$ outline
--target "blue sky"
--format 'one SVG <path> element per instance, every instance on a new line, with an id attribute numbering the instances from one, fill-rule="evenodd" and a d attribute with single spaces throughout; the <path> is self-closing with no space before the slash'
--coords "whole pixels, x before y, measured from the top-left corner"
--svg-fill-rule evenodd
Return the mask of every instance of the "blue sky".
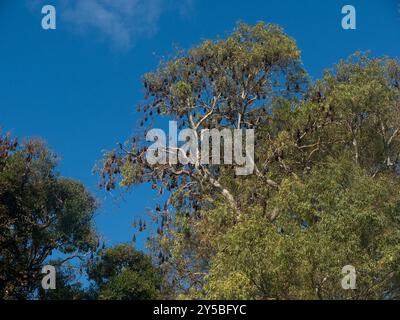
<path id="1" fill-rule="evenodd" d="M 339 60 L 358 50 L 370 50 L 373 56 L 387 55 L 400 58 L 400 0 L 324 0 L 249 0 L 245 1 L 221 0 L 60 0 L 0 0 L 0 127 L 18 137 L 41 137 L 63 158 L 58 169 L 62 175 L 82 181 L 100 200 L 101 206 L 96 215 L 97 228 L 109 244 L 130 241 L 132 237 L 132 223 L 135 217 L 146 217 L 146 209 L 155 203 L 156 196 L 148 185 L 136 187 L 121 202 L 119 193 L 108 194 L 96 188 L 97 178 L 92 171 L 96 161 L 100 160 L 103 151 L 114 148 L 117 142 L 126 140 L 140 123 L 135 107 L 143 97 L 141 74 L 155 69 L 160 58 L 173 55 L 175 47 L 188 48 L 207 38 L 224 37 L 230 33 L 238 21 L 254 23 L 260 20 L 280 24 L 289 35 L 295 38 L 302 53 L 304 65 L 314 79 L 320 76 L 324 68 L 331 67 Z M 41 7 L 47 3 L 57 8 L 57 29 L 45 31 L 41 27 Z M 348 3 L 356 7 L 357 13 L 357 30 L 343 30 L 341 26 L 341 8 Z M 143 245 L 143 235 L 139 240 L 139 245 Z"/>

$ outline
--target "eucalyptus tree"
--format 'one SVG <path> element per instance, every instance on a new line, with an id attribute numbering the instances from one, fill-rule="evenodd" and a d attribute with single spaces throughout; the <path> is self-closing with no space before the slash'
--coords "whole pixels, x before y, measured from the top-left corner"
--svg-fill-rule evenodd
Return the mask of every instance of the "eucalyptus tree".
<path id="1" fill-rule="evenodd" d="M 144 114 L 140 125 L 145 127 L 144 134 L 151 128 L 153 123 L 162 116 L 166 119 L 177 121 L 178 129 L 191 128 L 199 138 L 203 129 L 240 129 L 257 127 L 270 112 L 275 99 L 295 100 L 306 89 L 307 79 L 300 60 L 300 53 L 294 40 L 289 37 L 277 26 L 259 23 L 254 26 L 239 24 L 236 30 L 225 39 L 214 41 L 206 41 L 173 59 L 162 62 L 157 71 L 144 75 L 143 84 L 145 93 L 144 102 L 137 108 Z M 201 215 L 202 208 L 207 208 L 215 198 L 226 202 L 239 218 L 243 209 L 241 203 L 237 201 L 238 190 L 231 189 L 224 183 L 222 171 L 228 171 L 234 176 L 233 166 L 222 167 L 215 165 L 197 163 L 193 164 L 170 163 L 151 165 L 146 161 L 147 146 L 143 134 L 134 137 L 127 143 L 107 154 L 104 160 L 102 173 L 102 185 L 108 190 L 115 188 L 119 178 L 122 186 L 129 187 L 137 183 L 149 182 L 161 195 L 167 190 L 171 196 L 166 203 L 155 208 L 159 236 L 164 236 L 173 229 L 173 221 L 181 214 L 195 217 Z M 277 183 L 270 179 L 267 172 L 262 172 L 256 167 L 256 176 L 270 188 L 277 188 Z M 170 254 L 161 250 L 160 257 L 164 261 Z M 169 158 L 176 156 L 173 151 L 169 151 Z"/>
<path id="2" fill-rule="evenodd" d="M 300 52 L 294 41 L 276 26 L 259 23 L 254 26 L 242 24 L 226 39 L 205 42 L 173 59 L 163 62 L 157 71 L 144 75 L 145 98 L 139 109 L 143 114 L 144 135 L 138 135 L 105 156 L 102 169 L 102 186 L 109 190 L 117 186 L 130 187 L 138 183 L 150 183 L 161 195 L 167 190 L 167 202 L 155 206 L 152 225 L 157 224 L 157 233 L 150 239 L 173 294 L 199 298 L 255 298 L 259 299 L 334 298 L 397 298 L 399 292 L 398 281 L 399 205 L 398 172 L 400 133 L 399 104 L 400 67 L 398 61 L 390 58 L 372 59 L 362 54 L 356 54 L 338 63 L 334 69 L 326 71 L 321 79 L 310 84 L 301 63 Z M 176 120 L 180 129 L 190 128 L 200 136 L 203 129 L 254 129 L 256 137 L 253 175 L 237 176 L 232 165 L 192 164 L 167 163 L 152 165 L 146 162 L 147 145 L 143 136 L 162 118 Z M 357 290 L 344 290 L 340 284 L 344 265 L 353 265 L 358 273 Z M 146 229 L 146 223 L 138 221 L 139 231 Z"/>

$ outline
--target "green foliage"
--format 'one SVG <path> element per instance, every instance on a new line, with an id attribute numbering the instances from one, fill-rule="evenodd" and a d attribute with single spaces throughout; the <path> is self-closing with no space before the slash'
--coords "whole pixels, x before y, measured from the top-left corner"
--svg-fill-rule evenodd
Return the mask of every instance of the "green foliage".
<path id="1" fill-rule="evenodd" d="M 102 250 L 89 265 L 88 272 L 90 280 L 94 281 L 98 299 L 113 300 L 145 300 L 158 298 L 160 293 L 161 279 L 161 274 L 159 270 L 152 265 L 151 259 L 147 256 L 128 245 L 121 244 L 114 247 Z"/>
<path id="2" fill-rule="evenodd" d="M 121 168 L 121 174 L 122 180 L 121 178 L 120 186 L 124 187 L 128 187 L 136 183 L 137 183 L 141 176 L 142 172 L 142 171 L 141 167 L 136 164 L 129 162 L 125 162 Z"/>
<path id="3" fill-rule="evenodd" d="M 289 178 L 284 181 L 280 190 L 271 200 L 279 209 L 280 215 L 272 225 L 261 212 L 253 211 L 251 216 L 218 239 L 218 252 L 212 261 L 205 291 L 206 297 L 229 299 L 238 298 L 253 299 L 380 299 L 397 297 L 400 289 L 393 285 L 399 280 L 400 212 L 400 197 L 397 189 L 398 179 L 385 176 L 374 179 L 365 174 L 365 172 L 347 160 L 339 161 L 335 160 L 320 168 L 316 168 L 303 179 Z M 343 290 L 341 286 L 342 267 L 346 265 L 354 265 L 358 273 L 357 282 L 357 290 Z"/>
<path id="4" fill-rule="evenodd" d="M 191 85 L 183 81 L 179 81 L 171 86 L 171 91 L 172 95 L 182 99 L 189 97 L 192 93 L 192 90 Z"/>
<path id="5" fill-rule="evenodd" d="M 138 110 L 145 112 L 142 125 L 164 114 L 177 120 L 180 128 L 192 128 L 200 135 L 202 129 L 255 129 L 256 139 L 254 175 L 236 178 L 233 166 L 193 165 L 168 165 L 150 166 L 145 159 L 146 144 L 138 137 L 133 141 L 131 149 L 121 148 L 109 154 L 102 171 L 103 185 L 110 190 L 119 178 L 126 179 L 123 185 L 129 187 L 136 183 L 149 182 L 162 194 L 165 188 L 170 194 L 166 203 L 155 208 L 158 230 L 150 242 L 164 272 L 165 287 L 181 298 L 280 299 L 369 299 L 398 298 L 400 294 L 398 260 L 399 227 L 400 103 L 400 63 L 392 58 L 371 58 L 359 53 L 339 62 L 332 70 L 327 70 L 321 79 L 311 84 L 302 66 L 296 43 L 277 26 L 260 23 L 252 26 L 241 23 L 229 37 L 216 41 L 208 40 L 172 60 L 163 62 L 157 70 L 144 76 L 145 102 Z M 342 267 L 353 264 L 357 272 L 357 290 L 344 290 L 340 285 Z M 130 174 L 120 174 L 125 163 L 133 163 L 141 169 L 140 179 L 129 179 Z"/>
<path id="6" fill-rule="evenodd" d="M 127 270 L 117 275 L 111 279 L 107 285 L 101 290 L 99 298 L 106 300 L 143 300 L 156 299 L 159 295 L 159 293 L 154 284 L 154 283 L 148 281 L 144 281 L 142 275 L 135 271 Z"/>
<path id="7" fill-rule="evenodd" d="M 80 183 L 72 180 L 60 177 L 55 172 L 56 158 L 40 141 L 30 141 L 20 146 L 9 137 L 0 137 L 0 296 L 5 299 L 29 297 L 33 293 L 41 278 L 41 269 L 48 257 L 56 250 L 67 255 L 80 256 L 94 249 L 97 243 L 97 236 L 93 226 L 93 215 L 96 208 L 96 201 Z"/>

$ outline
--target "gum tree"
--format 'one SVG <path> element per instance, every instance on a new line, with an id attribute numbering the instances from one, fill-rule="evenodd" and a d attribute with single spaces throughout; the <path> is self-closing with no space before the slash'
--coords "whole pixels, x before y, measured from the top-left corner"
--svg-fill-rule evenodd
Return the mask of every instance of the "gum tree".
<path id="1" fill-rule="evenodd" d="M 167 190 L 168 199 L 164 206 L 156 205 L 153 223 L 158 225 L 157 234 L 150 240 L 171 288 L 168 294 L 199 298 L 311 299 L 348 298 L 397 298 L 399 293 L 398 280 L 399 207 L 398 172 L 400 134 L 399 103 L 400 66 L 397 60 L 388 58 L 373 59 L 359 53 L 342 61 L 332 70 L 326 71 L 322 79 L 308 86 L 305 73 L 301 67 L 299 51 L 294 42 L 277 27 L 260 23 L 255 26 L 241 25 L 225 40 L 207 41 L 175 59 L 164 62 L 156 72 L 148 74 L 144 77 L 145 101 L 139 110 L 144 111 L 143 126 L 150 130 L 154 119 L 177 119 L 180 128 L 191 128 L 198 131 L 204 128 L 253 128 L 256 134 L 255 166 L 254 175 L 236 176 L 232 166 L 194 165 L 171 165 L 149 166 L 144 159 L 146 148 L 142 137 L 134 137 L 131 142 L 108 154 L 104 159 L 102 175 L 104 188 L 113 189 L 118 181 L 125 187 L 148 181 L 160 194 Z M 358 290 L 343 290 L 340 284 L 344 265 L 353 265 L 358 271 Z M 147 227 L 140 220 L 139 231 Z"/>
<path id="2" fill-rule="evenodd" d="M 395 299 L 399 297 L 399 221 L 400 214 L 398 165 L 400 151 L 399 120 L 400 94 L 400 65 L 395 59 L 371 59 L 364 55 L 357 54 L 342 61 L 332 70 L 326 71 L 324 77 L 313 85 L 305 97 L 295 107 L 285 104 L 277 105 L 269 120 L 258 130 L 262 133 L 259 159 L 279 186 L 273 194 L 261 189 L 261 184 L 247 185 L 241 182 L 243 200 L 250 199 L 247 218 L 240 224 L 232 224 L 221 231 L 221 217 L 224 222 L 231 218 L 224 204 L 209 212 L 206 221 L 198 230 L 213 234 L 210 242 L 215 251 L 200 296 L 211 298 L 303 299 Z M 342 268 L 347 265 L 355 266 L 357 274 L 357 290 L 344 290 L 341 285 Z M 268 199 L 266 206 L 262 205 L 264 199 Z M 272 220 L 269 209 L 274 211 Z"/>
<path id="3" fill-rule="evenodd" d="M 173 59 L 163 62 L 156 71 L 145 75 L 143 81 L 145 93 L 144 101 L 138 108 L 143 114 L 143 119 L 140 124 L 147 131 L 158 118 L 178 121 L 178 129 L 191 128 L 200 136 L 201 129 L 233 129 L 256 128 L 270 111 L 276 99 L 295 100 L 306 87 L 306 76 L 301 66 L 300 53 L 293 39 L 289 37 L 277 26 L 259 23 L 254 26 L 239 24 L 236 30 L 227 38 L 216 41 L 206 41 Z M 102 186 L 109 190 L 115 188 L 118 181 L 122 187 L 130 187 L 138 183 L 148 182 L 161 194 L 168 192 L 168 200 L 163 204 L 156 205 L 154 222 L 158 225 L 157 232 L 162 243 L 158 257 L 164 264 L 172 255 L 168 242 L 176 240 L 174 234 L 187 229 L 175 223 L 183 217 L 201 219 L 204 209 L 214 205 L 215 201 L 225 201 L 238 220 L 243 212 L 243 204 L 236 198 L 240 192 L 237 187 L 227 185 L 224 181 L 224 175 L 235 176 L 232 166 L 203 165 L 199 163 L 183 165 L 177 164 L 150 165 L 145 161 L 146 147 L 143 136 L 138 135 L 106 155 L 101 172 Z M 277 189 L 277 183 L 269 178 L 268 172 L 259 170 L 256 165 L 255 171 L 258 178 L 267 189 Z M 195 282 L 202 277 L 202 271 L 189 272 Z M 192 268 L 203 269 L 204 260 Z M 176 265 L 171 270 L 172 274 L 181 268 Z M 186 253 L 192 255 L 192 250 L 187 247 Z M 138 229 L 143 229 L 141 222 Z"/>
<path id="4" fill-rule="evenodd" d="M 151 125 L 151 120 L 160 116 L 178 121 L 179 129 L 188 128 L 195 130 L 198 137 L 203 128 L 229 129 L 254 128 L 270 109 L 274 96 L 293 96 L 300 91 L 304 81 L 304 73 L 301 67 L 298 50 L 293 40 L 283 33 L 279 27 L 260 23 L 254 26 L 240 24 L 235 32 L 226 39 L 217 41 L 207 41 L 176 58 L 162 63 L 158 71 L 144 75 L 145 101 L 138 109 L 145 113 L 141 125 L 149 122 L 148 130 Z M 121 145 L 119 150 L 115 150 L 106 156 L 102 173 L 104 186 L 108 189 L 114 188 L 118 177 L 122 175 L 122 185 L 129 187 L 138 182 L 152 182 L 155 188 L 174 190 L 191 193 L 193 201 L 190 207 L 196 207 L 196 199 L 200 199 L 202 194 L 210 190 L 217 191 L 236 211 L 240 210 L 233 194 L 218 178 L 218 168 L 197 163 L 193 165 L 168 164 L 156 166 L 147 164 L 145 157 L 146 149 L 142 143 L 143 137 L 134 137 L 127 147 Z M 256 173 L 272 187 L 276 187 L 276 183 L 256 169 Z"/>

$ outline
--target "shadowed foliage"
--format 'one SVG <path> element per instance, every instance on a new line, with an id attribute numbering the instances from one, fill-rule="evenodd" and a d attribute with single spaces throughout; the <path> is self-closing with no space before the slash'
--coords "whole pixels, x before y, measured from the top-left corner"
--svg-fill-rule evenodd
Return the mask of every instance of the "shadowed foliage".
<path id="1" fill-rule="evenodd" d="M 97 236 L 93 226 L 93 215 L 96 208 L 96 201 L 88 192 L 83 185 L 76 181 L 60 177 L 55 171 L 57 161 L 55 155 L 45 147 L 42 142 L 33 140 L 20 144 L 8 135 L 0 137 L 0 294 L 3 299 L 24 298 L 32 297 L 42 278 L 41 270 L 52 253 L 58 252 L 64 255 L 65 259 L 58 262 L 61 264 L 73 258 L 83 258 L 97 246 Z"/>

